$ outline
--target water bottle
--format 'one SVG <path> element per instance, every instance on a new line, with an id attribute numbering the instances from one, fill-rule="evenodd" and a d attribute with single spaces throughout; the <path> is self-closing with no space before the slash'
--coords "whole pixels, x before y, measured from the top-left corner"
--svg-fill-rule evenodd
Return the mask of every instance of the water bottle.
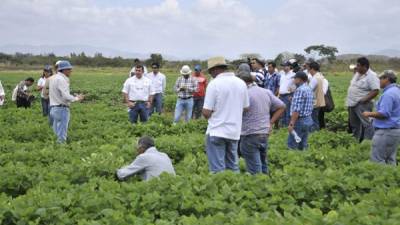
<path id="1" fill-rule="evenodd" d="M 296 142 L 296 143 L 300 143 L 302 140 L 295 131 L 294 129 L 291 133 L 294 137 Z"/>

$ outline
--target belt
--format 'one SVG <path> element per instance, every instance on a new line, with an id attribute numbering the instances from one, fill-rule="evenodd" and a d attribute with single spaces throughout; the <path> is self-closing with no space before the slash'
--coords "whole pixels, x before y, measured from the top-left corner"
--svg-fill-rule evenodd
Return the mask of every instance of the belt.
<path id="1" fill-rule="evenodd" d="M 183 100 L 191 99 L 193 97 L 188 97 L 184 98 L 182 97 L 178 97 Z"/>
<path id="2" fill-rule="evenodd" d="M 61 105 L 54 105 L 50 107 L 58 107 L 65 108 L 69 108 L 69 106 L 68 105 L 64 105 L 60 104 Z"/>
<path id="3" fill-rule="evenodd" d="M 285 96 L 292 95 L 292 93 L 288 93 L 284 94 L 278 94 L 281 96 Z"/>
<path id="4" fill-rule="evenodd" d="M 400 128 L 392 127 L 390 128 L 375 128 L 375 130 L 391 130 L 400 129 Z"/>
<path id="5" fill-rule="evenodd" d="M 140 101 L 134 101 L 130 100 L 130 102 L 135 103 L 146 103 L 148 101 L 144 101 L 138 100 Z"/>

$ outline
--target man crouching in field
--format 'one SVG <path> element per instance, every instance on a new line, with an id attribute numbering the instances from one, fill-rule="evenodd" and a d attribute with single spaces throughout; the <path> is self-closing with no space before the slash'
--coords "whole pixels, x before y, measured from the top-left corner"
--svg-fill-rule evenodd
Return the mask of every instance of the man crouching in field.
<path id="1" fill-rule="evenodd" d="M 133 175 L 138 174 L 142 175 L 143 180 L 148 180 L 159 176 L 164 172 L 166 172 L 175 175 L 175 172 L 171 160 L 167 154 L 158 151 L 155 146 L 153 139 L 145 136 L 139 139 L 138 144 L 138 150 L 137 150 L 139 154 L 136 158 L 131 164 L 120 169 L 116 171 L 116 179 L 123 180 Z"/>

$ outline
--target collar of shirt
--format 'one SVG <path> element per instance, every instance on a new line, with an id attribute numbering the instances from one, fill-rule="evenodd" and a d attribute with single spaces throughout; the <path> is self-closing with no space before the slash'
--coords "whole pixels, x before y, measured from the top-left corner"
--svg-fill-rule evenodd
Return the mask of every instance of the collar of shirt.
<path id="1" fill-rule="evenodd" d="M 383 93 L 387 91 L 388 90 L 393 87 L 397 87 L 400 88 L 400 86 L 399 86 L 396 84 L 393 83 L 387 86 L 383 89 Z"/>
<path id="2" fill-rule="evenodd" d="M 143 154 L 152 153 L 158 153 L 158 149 L 157 151 L 156 147 L 151 147 L 147 149 Z"/>
<path id="3" fill-rule="evenodd" d="M 236 75 L 232 72 L 226 72 L 218 74 L 216 78 L 213 79 L 216 79 L 220 77 L 221 77 L 225 76 L 223 77 L 228 76 L 234 76 Z"/>

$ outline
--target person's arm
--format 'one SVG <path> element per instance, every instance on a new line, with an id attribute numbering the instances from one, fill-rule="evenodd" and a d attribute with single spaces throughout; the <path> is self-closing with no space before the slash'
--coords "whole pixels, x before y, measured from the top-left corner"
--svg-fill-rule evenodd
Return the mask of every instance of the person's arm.
<path id="1" fill-rule="evenodd" d="M 300 92 L 295 92 L 295 93 L 292 100 L 292 105 L 290 106 L 294 107 L 291 109 L 293 109 L 289 125 L 288 129 L 289 133 L 293 131 L 294 130 L 294 126 L 297 121 L 299 117 L 300 107 L 300 103 L 299 105 L 301 95 Z M 290 108 L 289 110 L 291 110 Z"/>
<path id="2" fill-rule="evenodd" d="M 61 94 L 62 98 L 68 102 L 73 102 L 81 100 L 81 97 L 79 96 L 76 97 L 70 94 L 69 85 L 68 86 L 67 82 L 61 81 L 63 82 L 58 81 L 58 88 Z"/>
<path id="3" fill-rule="evenodd" d="M 214 91 L 213 85 L 209 85 L 206 92 L 204 103 L 202 111 L 203 116 L 207 119 L 211 118 L 213 112 L 215 108 L 215 106 L 217 95 L 216 91 Z"/>
<path id="4" fill-rule="evenodd" d="M 367 96 L 360 100 L 360 103 L 366 103 L 370 101 L 376 97 L 379 93 L 380 86 L 380 82 L 377 76 L 375 75 L 370 75 L 372 74 L 368 75 L 367 80 L 368 85 L 371 91 L 369 92 Z"/>
<path id="5" fill-rule="evenodd" d="M 164 75 L 162 83 L 163 89 L 162 91 L 165 95 L 166 85 L 166 78 Z"/>
<path id="6" fill-rule="evenodd" d="M 4 88 L 3 87 L 1 81 L 0 84 L 0 100 L 3 100 L 5 96 Z"/>
<path id="7" fill-rule="evenodd" d="M 275 122 L 279 120 L 279 119 L 283 114 L 285 110 L 286 106 L 283 101 L 282 101 L 272 93 L 273 92 L 268 91 L 269 97 L 270 95 L 271 103 L 271 110 L 273 113 L 273 114 L 270 120 L 271 126 L 272 128 L 272 126 Z"/>
<path id="8" fill-rule="evenodd" d="M 377 89 L 375 90 L 373 90 L 369 92 L 367 96 L 366 96 L 360 100 L 360 103 L 365 103 L 369 102 L 373 99 L 379 94 L 379 90 Z"/>
<path id="9" fill-rule="evenodd" d="M 135 174 L 142 172 L 147 166 L 147 164 L 143 157 L 142 157 L 139 155 L 131 164 L 120 169 L 118 169 L 116 173 L 119 180 L 123 180 Z"/>
<path id="10" fill-rule="evenodd" d="M 197 79 L 192 79 L 192 81 L 189 89 L 187 90 L 191 93 L 193 93 L 197 91 L 198 87 L 198 83 Z"/>
<path id="11" fill-rule="evenodd" d="M 309 85 L 313 92 L 316 90 L 318 84 L 318 80 L 315 78 L 313 78 L 313 80 L 312 78 L 309 84 Z"/>
<path id="12" fill-rule="evenodd" d="M 378 102 L 379 107 L 376 107 L 379 109 L 375 112 L 364 112 L 361 114 L 365 117 L 370 117 L 378 119 L 386 119 L 391 117 L 391 112 L 393 108 L 393 104 L 394 100 L 392 96 L 388 95 L 382 95 L 382 96 L 379 103 Z"/>
<path id="13" fill-rule="evenodd" d="M 177 93 L 181 92 L 180 91 L 180 86 L 179 88 L 180 82 L 180 78 L 178 78 L 175 83 L 174 87 L 174 91 Z"/>
<path id="14" fill-rule="evenodd" d="M 250 108 L 250 99 L 248 94 L 247 85 L 245 85 L 245 93 L 243 97 L 244 97 L 243 102 L 243 106 L 244 106 L 243 110 L 244 112 L 248 112 Z"/>
<path id="15" fill-rule="evenodd" d="M 123 86 L 122 92 L 123 102 L 128 108 L 133 108 L 135 105 L 135 103 L 129 101 L 129 94 L 128 94 L 130 89 L 127 81 L 126 80 Z"/>

